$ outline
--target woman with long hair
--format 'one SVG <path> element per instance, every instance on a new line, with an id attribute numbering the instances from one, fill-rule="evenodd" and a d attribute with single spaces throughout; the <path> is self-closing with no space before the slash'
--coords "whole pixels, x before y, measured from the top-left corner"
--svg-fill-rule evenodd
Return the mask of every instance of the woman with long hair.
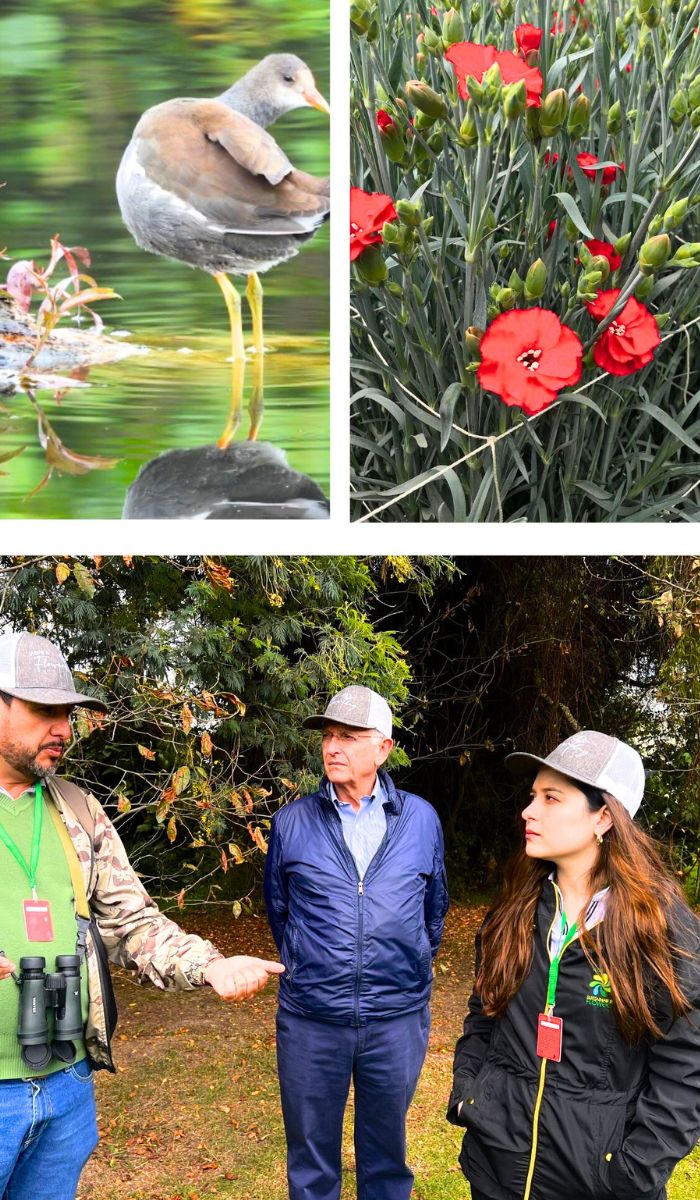
<path id="1" fill-rule="evenodd" d="M 476 977 L 462 1036 L 457 1044 L 448 1119 L 466 1129 L 459 1161 L 477 1200 L 665 1200 L 668 1176 L 700 1137 L 700 925 L 649 838 L 633 820 L 644 792 L 644 769 L 637 751 L 616 738 L 585 730 L 564 741 L 546 758 L 519 753 L 508 756 L 508 768 L 533 780 L 528 806 L 523 810 L 524 846 L 507 870 L 503 889 L 477 937 Z"/>

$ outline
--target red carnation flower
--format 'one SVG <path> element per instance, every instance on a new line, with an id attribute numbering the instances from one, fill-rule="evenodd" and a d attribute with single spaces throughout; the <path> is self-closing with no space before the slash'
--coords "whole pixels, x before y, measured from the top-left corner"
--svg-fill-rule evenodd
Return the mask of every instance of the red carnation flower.
<path id="1" fill-rule="evenodd" d="M 551 311 L 536 307 L 525 310 L 515 310 L 501 314 L 492 321 L 481 340 L 480 349 L 482 360 L 477 373 L 481 386 L 497 394 L 507 405 L 520 407 L 529 415 L 534 415 L 552 403 L 561 388 L 577 383 L 582 374 L 582 346 L 578 336 Z"/>
<path id="2" fill-rule="evenodd" d="M 526 55 L 531 52 L 538 52 L 541 43 L 543 32 L 541 28 L 526 23 L 518 26 L 515 30 L 515 39 L 518 47 L 522 54 Z"/>
<path id="3" fill-rule="evenodd" d="M 376 124 L 381 131 L 387 131 L 394 128 L 395 124 L 394 120 L 386 110 L 381 109 L 377 111 L 376 118 Z"/>
<path id="4" fill-rule="evenodd" d="M 527 106 L 540 106 L 543 87 L 543 80 L 540 72 L 536 68 L 530 67 L 515 53 L 497 51 L 495 47 L 468 42 L 451 45 L 444 56 L 453 64 L 458 78 L 458 91 L 462 99 L 469 99 L 466 82 L 467 76 L 472 76 L 480 82 L 484 74 L 494 63 L 498 64 L 504 84 L 517 82 L 522 79 L 526 82 Z"/>
<path id="5" fill-rule="evenodd" d="M 546 151 L 543 161 L 545 166 L 555 165 L 559 160 L 559 154 L 555 152 Z"/>
<path id="6" fill-rule="evenodd" d="M 606 371 L 619 376 L 632 374 L 652 361 L 655 349 L 661 341 L 656 321 L 648 309 L 635 298 L 631 296 L 622 309 L 594 345 L 593 354 L 595 362 Z M 586 302 L 587 309 L 597 321 L 603 320 L 611 310 L 620 295 L 620 289 L 612 289 L 599 294 L 594 302 Z"/>
<path id="7" fill-rule="evenodd" d="M 357 187 L 351 187 L 350 194 L 350 260 L 354 261 L 367 246 L 383 241 L 380 232 L 385 222 L 396 219 L 397 215 L 392 198 L 388 195 L 377 193 L 368 193 Z"/>
<path id="8" fill-rule="evenodd" d="M 589 178 L 595 180 L 596 176 L 597 165 L 599 161 L 596 156 L 588 152 L 582 152 L 577 155 L 577 161 L 583 172 Z M 619 165 L 605 166 L 602 170 L 602 184 L 608 184 L 614 182 L 617 171 L 624 172 L 625 166 L 624 162 Z M 573 172 L 570 166 L 568 175 L 573 176 Z"/>
<path id="9" fill-rule="evenodd" d="M 556 218 L 549 221 L 547 236 L 547 240 L 551 240 L 552 237 L 556 229 L 557 223 Z"/>
<path id="10" fill-rule="evenodd" d="M 596 239 L 590 239 L 584 243 L 586 247 L 592 255 L 605 257 L 609 261 L 611 273 L 620 267 L 622 261 L 620 256 L 615 250 L 612 244 Z"/>

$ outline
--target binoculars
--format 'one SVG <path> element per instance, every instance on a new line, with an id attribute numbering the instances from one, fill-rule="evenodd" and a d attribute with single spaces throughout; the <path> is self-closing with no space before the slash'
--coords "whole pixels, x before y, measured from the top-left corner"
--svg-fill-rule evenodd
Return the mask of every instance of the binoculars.
<path id="1" fill-rule="evenodd" d="M 81 1000 L 80 959 L 77 955 L 58 955 L 55 961 L 56 973 L 45 973 L 46 960 L 40 956 L 20 957 L 20 974 L 15 977 L 21 992 L 17 1038 L 22 1048 L 22 1059 L 31 1069 L 40 1070 L 49 1064 L 53 1055 L 66 1064 L 72 1063 L 76 1055 L 74 1039 L 83 1037 L 83 1024 Z M 53 1038 L 49 1037 L 48 1013 L 53 1013 Z"/>

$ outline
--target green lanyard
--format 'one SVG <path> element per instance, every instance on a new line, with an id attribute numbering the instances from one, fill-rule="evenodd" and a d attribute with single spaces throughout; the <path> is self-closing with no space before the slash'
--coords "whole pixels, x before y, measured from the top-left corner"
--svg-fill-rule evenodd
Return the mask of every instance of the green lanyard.
<path id="1" fill-rule="evenodd" d="M 36 875 L 39 859 L 43 814 L 43 799 L 41 782 L 37 781 L 35 788 L 34 817 L 32 839 L 29 865 L 14 841 L 0 823 L 0 839 L 11 853 L 28 878 L 32 893 L 32 898 L 37 900 L 36 887 Z"/>
<path id="2" fill-rule="evenodd" d="M 575 923 L 565 936 L 557 956 L 550 960 L 546 1012 L 550 1015 L 554 1008 L 560 961 L 563 954 L 568 945 L 573 941 L 577 934 L 577 927 Z M 566 914 L 562 909 L 562 930 L 567 922 Z"/>

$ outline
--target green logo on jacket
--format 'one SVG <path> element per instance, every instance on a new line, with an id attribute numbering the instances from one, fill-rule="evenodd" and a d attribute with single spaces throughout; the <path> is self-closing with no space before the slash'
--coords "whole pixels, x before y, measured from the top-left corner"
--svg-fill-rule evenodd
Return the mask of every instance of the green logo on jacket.
<path id="1" fill-rule="evenodd" d="M 613 1005 L 611 984 L 607 973 L 600 973 L 594 975 L 588 986 L 590 990 L 590 994 L 586 998 L 586 1003 L 595 1007 L 609 1008 Z"/>

